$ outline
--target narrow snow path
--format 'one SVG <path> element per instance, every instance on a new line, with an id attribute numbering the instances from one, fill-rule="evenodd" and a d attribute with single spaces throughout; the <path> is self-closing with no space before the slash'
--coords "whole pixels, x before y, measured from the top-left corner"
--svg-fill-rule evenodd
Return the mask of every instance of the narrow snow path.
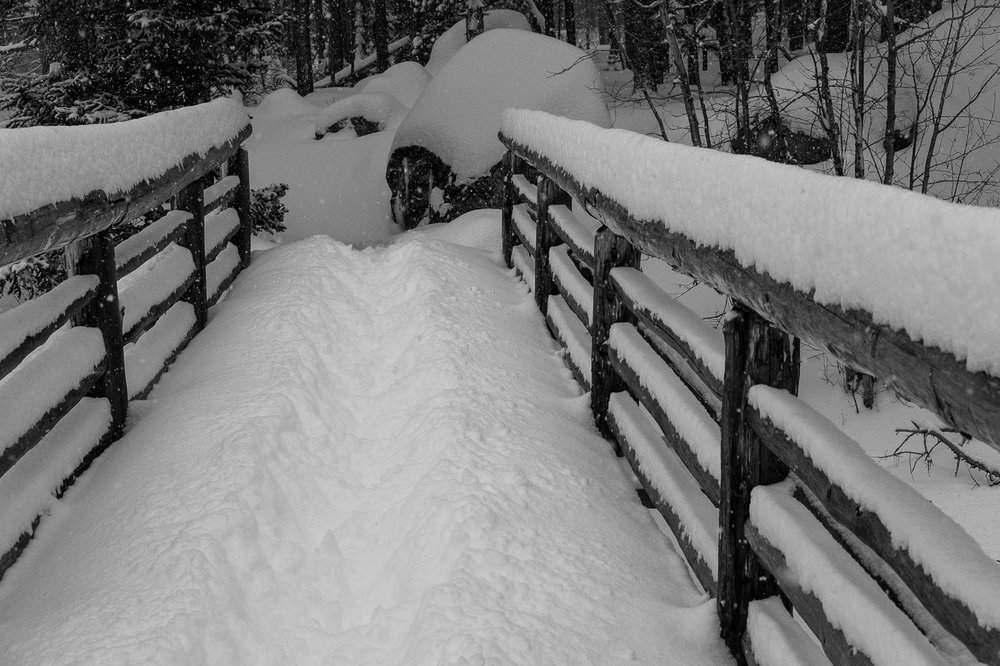
<path id="1" fill-rule="evenodd" d="M 526 290 L 487 253 L 411 234 L 390 246 L 357 251 L 328 239 L 314 238 L 267 252 L 253 265 L 147 402 L 139 404 L 126 437 L 105 454 L 44 524 L 39 537 L 0 588 L 0 664 L 614 664 L 628 662 L 693 665 L 731 663 L 717 635 L 714 603 L 695 589 L 681 561 L 638 502 L 612 453 L 590 423 L 587 404 L 565 369 Z"/>

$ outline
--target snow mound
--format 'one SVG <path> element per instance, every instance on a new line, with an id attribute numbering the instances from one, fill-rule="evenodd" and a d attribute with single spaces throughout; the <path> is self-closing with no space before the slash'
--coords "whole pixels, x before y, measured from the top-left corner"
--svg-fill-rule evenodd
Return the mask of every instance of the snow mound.
<path id="1" fill-rule="evenodd" d="M 365 78 L 354 87 L 355 92 L 376 93 L 386 93 L 392 95 L 399 103 L 408 108 L 411 108 L 432 77 L 425 68 L 416 62 L 406 61 L 394 65 L 384 72 Z"/>
<path id="2" fill-rule="evenodd" d="M 252 111 L 254 119 L 282 116 L 294 117 L 299 116 L 313 115 L 318 112 L 318 108 L 300 95 L 296 91 L 289 88 L 280 88 L 266 95 Z"/>
<path id="3" fill-rule="evenodd" d="M 231 99 L 219 99 L 212 102 L 164 112 L 125 122 L 102 125 L 63 127 L 36 127 L 16 129 L 0 129 L 0 155 L 4 161 L 0 173 L 0 219 L 9 219 L 47 205 L 81 197 L 100 189 L 111 195 L 127 191 L 141 182 L 159 177 L 190 154 L 205 154 L 212 148 L 224 145 L 248 125 L 249 119 L 242 106 Z"/>
<path id="4" fill-rule="evenodd" d="M 608 112 L 598 92 L 600 74 L 584 51 L 553 38 L 519 30 L 497 29 L 483 33 L 461 50 L 431 81 L 397 130 L 392 148 L 418 146 L 428 149 L 449 165 L 460 180 L 480 176 L 500 160 L 505 150 L 497 138 L 502 109 L 509 107 L 532 108 L 605 126 L 611 124 Z"/>
<path id="5" fill-rule="evenodd" d="M 432 76 L 436 76 L 453 56 L 466 44 L 466 24 L 463 18 L 437 38 L 432 48 L 426 68 Z M 484 13 L 484 31 L 499 29 L 515 29 L 531 32 L 531 27 L 528 21 L 521 13 L 511 10 L 492 10 Z"/>
<path id="6" fill-rule="evenodd" d="M 355 117 L 361 117 L 368 121 L 377 125 L 379 130 L 398 123 L 407 110 L 397 99 L 388 93 L 378 92 L 361 92 L 334 103 L 320 112 L 317 118 L 315 126 L 315 135 L 317 139 L 329 132 L 336 123 Z"/>
<path id="7" fill-rule="evenodd" d="M 635 217 L 685 235 L 700 244 L 733 250 L 738 260 L 808 293 L 813 289 L 816 302 L 871 311 L 875 322 L 905 331 L 912 338 L 948 351 L 966 362 L 968 369 L 1000 376 L 1000 275 L 1000 210 L 953 204 L 898 188 L 855 179 L 833 177 L 759 159 L 669 143 L 623 130 L 604 130 L 589 123 L 567 120 L 536 111 L 510 110 L 504 116 L 502 132 L 551 159 L 588 187 L 595 187 L 628 209 Z"/>

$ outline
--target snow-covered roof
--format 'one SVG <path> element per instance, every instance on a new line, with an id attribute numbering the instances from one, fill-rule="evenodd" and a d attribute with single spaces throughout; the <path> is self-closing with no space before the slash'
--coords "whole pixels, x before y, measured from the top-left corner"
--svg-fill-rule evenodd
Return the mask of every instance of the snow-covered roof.
<path id="1" fill-rule="evenodd" d="M 66 127 L 36 127 L 16 129 L 0 129 L 0 151 L 3 167 L 0 171 L 0 219 L 9 219 L 47 205 L 79 197 L 100 189 L 110 194 L 127 191 L 142 181 L 158 177 L 192 153 L 204 154 L 212 148 L 221 146 L 239 134 L 248 125 L 249 120 L 241 105 L 231 99 L 220 99 L 208 103 L 160 113 L 126 122 L 101 125 Z"/>
<path id="2" fill-rule="evenodd" d="M 912 338 L 943 349 L 966 361 L 969 370 L 1000 374 L 1000 282 L 1000 210 L 953 204 L 906 190 L 861 180 L 833 177 L 759 159 L 669 143 L 624 130 L 606 130 L 585 122 L 567 120 L 537 111 L 508 110 L 500 127 L 509 138 L 546 156 L 586 186 L 596 188 L 628 209 L 635 218 L 662 225 L 701 244 L 733 250 L 738 260 L 812 295 L 817 302 L 872 312 L 875 322 L 903 330 Z"/>
<path id="3" fill-rule="evenodd" d="M 497 138 L 501 112 L 507 106 L 541 109 L 563 116 L 588 120 L 603 126 L 610 125 L 610 117 L 598 91 L 599 71 L 584 51 L 553 38 L 520 30 L 498 29 L 483 33 L 462 49 L 428 85 L 398 129 L 392 147 L 419 146 L 429 149 L 449 165 L 460 179 L 482 175 L 503 156 L 504 148 Z"/>

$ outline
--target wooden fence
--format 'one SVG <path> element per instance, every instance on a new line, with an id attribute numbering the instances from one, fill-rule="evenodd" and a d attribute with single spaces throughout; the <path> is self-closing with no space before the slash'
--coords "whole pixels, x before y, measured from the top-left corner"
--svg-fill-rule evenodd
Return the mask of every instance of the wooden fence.
<path id="1" fill-rule="evenodd" d="M 128 191 L 111 196 L 102 191 L 52 205 L 1 222 L 0 266 L 50 250 L 64 248 L 68 279 L 47 293 L 0 314 L 0 398 L 5 422 L 0 431 L 0 477 L 4 531 L 0 538 L 0 579 L 29 543 L 52 496 L 59 497 L 104 449 L 123 434 L 130 401 L 145 398 L 169 365 L 206 324 L 208 312 L 250 260 L 250 193 L 247 152 L 240 146 L 252 131 L 248 123 L 234 138 L 204 154 L 192 153 L 159 177 L 142 182 Z M 171 208 L 163 217 L 115 246 L 111 237 L 115 226 L 166 204 Z M 82 445 L 67 445 L 83 436 L 88 440 Z"/>
<path id="2" fill-rule="evenodd" d="M 843 362 L 892 380 L 893 387 L 955 426 L 991 442 L 997 442 L 998 379 L 969 371 L 952 355 L 914 342 L 904 333 L 874 324 L 870 314 L 818 304 L 812 297 L 739 262 L 732 251 L 700 244 L 657 223 L 645 222 L 532 147 L 500 134 L 508 149 L 502 235 L 504 259 L 528 282 L 552 333 L 566 347 L 566 360 L 578 382 L 590 391 L 594 421 L 636 472 L 644 501 L 663 515 L 700 585 L 717 600 L 722 636 L 739 663 L 783 663 L 791 655 L 806 664 L 1000 663 L 1000 569 L 963 530 L 910 487 L 880 468 L 857 444 L 796 398 L 800 339 L 834 353 Z M 707 283 L 735 301 L 720 334 L 664 292 L 640 269 L 640 252 L 664 259 L 678 270 Z M 946 557 L 933 542 L 948 542 Z"/>

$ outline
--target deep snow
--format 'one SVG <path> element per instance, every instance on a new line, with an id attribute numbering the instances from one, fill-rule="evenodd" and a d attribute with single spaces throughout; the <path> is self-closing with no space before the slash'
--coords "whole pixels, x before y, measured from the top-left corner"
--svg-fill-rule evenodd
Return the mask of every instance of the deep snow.
<path id="1" fill-rule="evenodd" d="M 728 663 L 717 633 L 715 603 L 695 588 L 683 563 L 641 505 L 608 445 L 590 424 L 588 403 L 568 374 L 525 286 L 498 263 L 496 213 L 482 213 L 444 234 L 490 251 L 443 242 L 441 230 L 406 235 L 391 245 L 358 251 L 325 237 L 301 241 L 260 255 L 147 401 L 136 404 L 127 435 L 104 455 L 43 524 L 39 537 L 0 588 L 0 662 L 7 664 L 139 663 L 286 664 L 589 663 Z"/>

